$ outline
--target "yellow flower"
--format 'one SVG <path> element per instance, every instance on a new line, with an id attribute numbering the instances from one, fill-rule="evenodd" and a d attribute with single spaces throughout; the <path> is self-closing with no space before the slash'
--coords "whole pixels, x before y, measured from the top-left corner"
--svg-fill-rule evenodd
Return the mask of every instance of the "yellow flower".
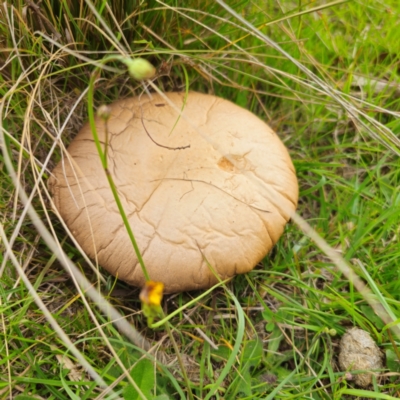
<path id="1" fill-rule="evenodd" d="M 164 284 L 161 282 L 147 281 L 139 296 L 142 303 L 151 306 L 160 306 L 163 295 Z"/>
<path id="2" fill-rule="evenodd" d="M 156 317 L 160 317 L 162 314 L 161 302 L 163 297 L 164 284 L 160 282 L 148 281 L 143 288 L 139 296 L 142 303 L 142 307 L 143 313 L 147 319 L 148 326 L 151 326 L 153 322 Z"/>

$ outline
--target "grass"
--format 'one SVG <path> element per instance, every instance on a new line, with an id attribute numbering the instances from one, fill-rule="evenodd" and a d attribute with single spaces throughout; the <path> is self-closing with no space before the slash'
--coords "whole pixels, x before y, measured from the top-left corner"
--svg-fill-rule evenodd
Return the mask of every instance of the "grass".
<path id="1" fill-rule="evenodd" d="M 275 399 L 390 399 L 400 397 L 399 361 L 400 275 L 399 228 L 400 224 L 399 111 L 400 6 L 397 1 L 301 1 L 229 2 L 243 20 L 239 20 L 215 1 L 164 2 L 151 0 L 140 5 L 124 0 L 83 2 L 45 0 L 38 2 L 17 0 L 0 5 L 1 178 L 0 207 L 1 211 L 0 360 L 0 397 L 14 399 L 110 399 L 114 398 Z M 197 292 L 166 296 L 163 305 L 166 316 L 176 311 L 169 321 L 171 336 L 164 325 L 150 330 L 141 311 L 139 292 L 90 265 L 51 210 L 45 182 L 64 149 L 88 117 L 87 96 L 90 74 L 106 55 L 126 54 L 145 57 L 165 73 L 153 82 L 161 91 L 189 88 L 218 95 L 249 109 L 269 123 L 287 145 L 297 170 L 300 187 L 299 213 L 314 231 L 295 217 L 274 249 L 256 269 L 203 295 Z M 337 366 L 338 348 L 341 335 L 352 325 L 367 330 L 385 355 L 385 368 L 369 388 L 360 388 Z M 95 106 L 140 93 L 142 85 L 131 80 L 120 63 L 109 63 L 95 89 Z M 68 255 L 69 267 L 85 273 L 88 283 L 63 269 L 60 248 Z M 148 355 L 143 340 L 160 351 Z M 16 176 L 9 172 L 8 157 Z M 369 293 L 359 285 L 365 283 Z"/>

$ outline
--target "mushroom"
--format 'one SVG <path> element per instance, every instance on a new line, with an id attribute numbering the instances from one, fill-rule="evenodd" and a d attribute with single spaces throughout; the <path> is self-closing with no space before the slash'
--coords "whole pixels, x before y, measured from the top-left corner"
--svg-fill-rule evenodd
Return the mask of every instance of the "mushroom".
<path id="1" fill-rule="evenodd" d="M 107 122 L 97 117 L 96 125 L 100 141 L 104 144 L 108 134 L 108 164 L 151 280 L 164 282 L 166 293 L 207 288 L 218 282 L 215 271 L 222 280 L 252 270 L 270 250 L 282 234 L 286 223 L 297 204 L 298 186 L 294 168 L 286 148 L 272 129 L 254 114 L 222 98 L 195 92 L 183 93 L 170 93 L 124 99 L 109 105 L 110 116 Z M 145 279 L 118 210 L 97 153 L 90 126 L 86 124 L 71 143 L 65 159 L 56 166 L 48 183 L 55 206 L 79 244 L 88 255 L 115 276 L 135 286 L 143 286 Z"/>

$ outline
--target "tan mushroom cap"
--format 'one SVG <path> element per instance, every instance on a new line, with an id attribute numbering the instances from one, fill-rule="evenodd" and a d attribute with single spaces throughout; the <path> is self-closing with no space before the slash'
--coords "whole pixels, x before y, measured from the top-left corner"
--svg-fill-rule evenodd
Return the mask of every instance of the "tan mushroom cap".
<path id="1" fill-rule="evenodd" d="M 109 140 L 108 160 L 110 170 L 151 279 L 164 282 L 166 293 L 211 287 L 217 282 L 210 265 L 222 279 L 250 271 L 265 256 L 280 237 L 292 211 L 296 208 L 298 193 L 297 181 L 293 165 L 284 145 L 268 125 L 248 111 L 228 101 L 211 95 L 189 92 L 185 102 L 185 93 L 166 93 L 167 98 L 184 112 L 182 117 L 162 96 L 155 94 L 121 100 L 110 105 L 111 115 L 107 123 Z M 142 271 L 116 205 L 97 152 L 89 125 L 87 123 L 68 147 L 68 155 L 54 170 L 48 184 L 57 209 L 83 250 L 94 260 L 96 253 L 99 264 L 119 278 L 135 286 L 142 286 L 144 282 Z M 97 118 L 96 125 L 101 142 L 105 144 L 105 122 Z M 159 145 L 175 148 L 191 146 L 181 150 L 171 150 Z"/>

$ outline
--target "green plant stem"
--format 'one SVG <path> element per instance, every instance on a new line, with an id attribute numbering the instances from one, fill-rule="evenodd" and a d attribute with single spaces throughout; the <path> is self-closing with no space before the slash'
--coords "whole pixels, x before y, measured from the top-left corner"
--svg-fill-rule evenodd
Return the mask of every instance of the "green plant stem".
<path id="1" fill-rule="evenodd" d="M 134 249 L 139 263 L 146 281 L 150 281 L 150 278 L 146 268 L 139 248 L 120 199 L 117 189 L 111 174 L 108 169 L 107 150 L 108 139 L 106 139 L 106 147 L 104 151 L 101 146 L 96 127 L 94 113 L 94 103 L 93 99 L 94 93 L 94 84 L 95 80 L 101 68 L 96 67 L 90 78 L 88 96 L 88 110 L 89 122 L 99 156 L 108 181 L 116 203 Z M 102 64 L 112 61 L 118 60 L 123 62 L 124 58 L 120 56 L 110 56 L 102 60 Z M 106 136 L 109 134 L 106 128 Z"/>
<path id="2" fill-rule="evenodd" d="M 108 169 L 105 169 L 106 176 L 113 194 L 115 200 L 123 221 L 126 228 L 134 249 L 139 262 L 146 280 L 149 282 L 150 278 L 146 268 L 138 246 L 132 230 L 124 210 L 123 206 L 121 202 L 115 185 L 111 174 Z"/>

